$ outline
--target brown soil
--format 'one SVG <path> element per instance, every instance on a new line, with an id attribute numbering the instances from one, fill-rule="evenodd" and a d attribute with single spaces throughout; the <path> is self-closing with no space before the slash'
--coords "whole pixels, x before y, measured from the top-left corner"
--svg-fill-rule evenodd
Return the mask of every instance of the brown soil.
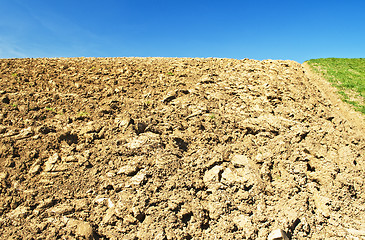
<path id="1" fill-rule="evenodd" d="M 271 230 L 283 229 L 290 239 L 365 239 L 365 139 L 357 124 L 343 116 L 332 101 L 315 86 L 316 81 L 300 64 L 290 61 L 265 61 L 221 59 L 114 58 L 75 58 L 71 59 L 1 59 L 0 80 L 0 239 L 234 239 L 267 239 Z"/>

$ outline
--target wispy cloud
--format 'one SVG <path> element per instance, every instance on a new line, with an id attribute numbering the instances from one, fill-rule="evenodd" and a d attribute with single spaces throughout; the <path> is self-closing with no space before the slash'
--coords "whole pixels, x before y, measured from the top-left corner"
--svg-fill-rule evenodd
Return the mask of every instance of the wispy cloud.
<path id="1" fill-rule="evenodd" d="M 44 3 L 41 8 L 32 2 L 18 0 L 14 0 L 11 7 L 16 10 L 13 15 L 9 15 L 1 18 L 3 22 L 8 22 L 4 25 L 0 23 L 0 36 L 3 36 L 0 40 L 0 57 L 49 57 L 93 55 L 97 54 L 97 49 L 105 42 L 103 38 L 93 33 L 90 30 L 80 26 L 77 22 L 73 22 L 65 15 L 53 7 L 49 4 Z M 10 18 L 16 20 L 16 24 L 8 20 L 4 18 Z M 89 52 L 91 48 L 93 52 Z"/>
<path id="2" fill-rule="evenodd" d="M 24 50 L 20 48 L 20 47 L 13 43 L 13 41 L 9 39 L 5 39 L 0 37 L 0 58 L 23 58 L 27 57 L 27 55 L 24 51 Z"/>

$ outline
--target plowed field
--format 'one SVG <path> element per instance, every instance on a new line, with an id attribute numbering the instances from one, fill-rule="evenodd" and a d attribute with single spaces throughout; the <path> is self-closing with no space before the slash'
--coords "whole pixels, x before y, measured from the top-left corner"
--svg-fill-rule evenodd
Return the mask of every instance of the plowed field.
<path id="1" fill-rule="evenodd" d="M 0 59 L 0 239 L 252 239 L 266 239 L 272 230 L 282 229 L 290 239 L 365 239 L 365 137 L 360 126 L 345 117 L 334 103 L 320 90 L 301 64 L 292 61 L 167 58 L 73 58 L 69 59 Z"/>

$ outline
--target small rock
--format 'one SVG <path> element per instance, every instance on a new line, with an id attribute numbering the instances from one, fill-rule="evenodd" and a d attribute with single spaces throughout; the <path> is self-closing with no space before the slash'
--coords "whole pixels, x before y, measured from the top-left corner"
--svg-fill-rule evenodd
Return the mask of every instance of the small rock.
<path id="1" fill-rule="evenodd" d="M 255 177 L 248 168 L 238 168 L 231 170 L 230 168 L 226 168 L 222 174 L 222 183 L 228 184 L 232 184 L 237 183 L 243 184 L 247 187 L 249 187 L 255 184 Z"/>
<path id="2" fill-rule="evenodd" d="M 206 172 L 203 178 L 203 180 L 205 183 L 214 182 L 220 181 L 221 175 L 224 169 L 222 166 L 214 166 L 214 167 Z"/>
<path id="3" fill-rule="evenodd" d="M 224 161 L 218 157 L 215 157 L 209 161 L 205 164 L 205 167 L 209 169 L 215 166 L 216 165 L 220 164 Z"/>
<path id="4" fill-rule="evenodd" d="M 144 183 L 146 179 L 146 175 L 145 171 L 141 170 L 140 172 L 135 175 L 135 176 L 131 178 L 131 184 L 138 185 L 140 185 Z"/>
<path id="5" fill-rule="evenodd" d="M 309 234 L 311 230 L 311 228 L 305 217 L 302 217 L 300 220 L 301 228 L 303 232 L 304 230 L 304 233 Z"/>
<path id="6" fill-rule="evenodd" d="M 69 162 L 78 162 L 78 160 L 75 156 L 71 155 L 73 156 L 66 156 L 68 157 L 64 158 L 64 161 L 68 163 Z"/>
<path id="7" fill-rule="evenodd" d="M 16 218 L 18 217 L 23 218 L 27 216 L 30 211 L 30 208 L 28 207 L 22 206 L 18 206 L 18 207 L 6 215 L 10 218 Z"/>
<path id="8" fill-rule="evenodd" d="M 165 232 L 162 231 L 162 232 L 157 233 L 155 237 L 154 236 L 154 240 L 166 240 L 167 238 Z"/>
<path id="9" fill-rule="evenodd" d="M 82 128 L 81 129 L 79 133 L 82 135 L 89 133 L 98 133 L 101 129 L 102 127 L 101 126 L 96 124 L 92 121 L 90 122 L 89 122 Z"/>
<path id="10" fill-rule="evenodd" d="M 80 156 L 78 158 L 78 165 L 80 166 L 91 167 L 92 165 L 88 160 L 86 157 Z"/>
<path id="11" fill-rule="evenodd" d="M 90 203 L 89 204 L 89 200 L 85 198 L 83 199 L 77 199 L 74 201 L 75 205 L 75 209 L 76 211 L 80 211 L 88 208 Z"/>
<path id="12" fill-rule="evenodd" d="M 83 152 L 83 156 L 88 160 L 90 159 L 91 154 L 90 150 L 86 150 Z"/>
<path id="13" fill-rule="evenodd" d="M 250 217 L 245 215 L 240 215 L 233 218 L 233 222 L 237 227 L 239 230 L 243 231 L 246 236 L 253 234 L 256 229 L 252 223 Z"/>
<path id="14" fill-rule="evenodd" d="M 248 229 L 252 227 L 252 223 L 250 217 L 244 215 L 241 215 L 237 216 L 233 218 L 233 222 L 235 223 L 239 230 L 246 229 Z"/>
<path id="15" fill-rule="evenodd" d="M 104 215 L 102 222 L 105 224 L 111 223 L 110 222 L 112 218 L 115 214 L 115 209 L 113 208 L 109 208 L 106 210 L 105 217 Z"/>
<path id="16" fill-rule="evenodd" d="M 111 200 L 109 197 L 107 200 L 108 204 L 106 205 L 110 208 L 114 208 L 115 206 L 115 205 Z"/>
<path id="17" fill-rule="evenodd" d="M 62 164 L 55 166 L 55 168 L 51 171 L 57 172 L 61 172 L 66 171 L 70 168 L 69 164 Z"/>
<path id="18" fill-rule="evenodd" d="M 243 167 L 249 165 L 249 158 L 247 156 L 243 155 L 234 155 L 231 161 L 234 165 L 236 167 Z"/>
<path id="19" fill-rule="evenodd" d="M 75 230 L 76 235 L 81 236 L 88 240 L 93 240 L 94 238 L 94 232 L 92 226 L 87 222 L 79 220 L 66 218 L 67 222 L 67 226 L 68 228 L 72 228 L 76 227 L 76 232 Z"/>
<path id="20" fill-rule="evenodd" d="M 56 153 L 49 157 L 49 158 L 45 164 L 44 171 L 47 172 L 52 172 L 55 168 L 55 164 L 60 158 L 58 154 L 59 153 Z"/>
<path id="21" fill-rule="evenodd" d="M 317 209 L 323 216 L 327 218 L 328 217 L 330 216 L 330 212 L 329 205 L 331 204 L 329 204 L 331 200 L 329 198 L 322 196 L 317 192 L 312 196 L 314 197 L 314 201 Z"/>
<path id="22" fill-rule="evenodd" d="M 137 219 L 131 215 L 126 215 L 123 220 L 123 223 L 127 225 L 133 225 L 137 223 Z"/>
<path id="23" fill-rule="evenodd" d="M 102 204 L 106 201 L 105 200 L 109 199 L 108 198 L 102 197 L 97 197 L 94 201 L 95 203 Z"/>
<path id="24" fill-rule="evenodd" d="M 289 239 L 284 231 L 280 229 L 275 229 L 277 230 L 273 230 L 270 234 L 269 233 L 268 240 L 289 240 Z"/>
<path id="25" fill-rule="evenodd" d="M 43 200 L 42 200 L 37 207 L 39 209 L 43 209 L 48 208 L 54 205 L 55 202 L 53 198 L 48 198 Z"/>
<path id="26" fill-rule="evenodd" d="M 123 92 L 124 91 L 123 87 L 118 87 L 116 88 L 115 88 L 114 92 L 115 90 L 115 93 Z"/>
<path id="27" fill-rule="evenodd" d="M 131 118 L 122 116 L 117 116 L 119 117 L 116 117 L 114 121 L 116 125 L 124 131 L 129 125 L 133 124 L 134 121 Z"/>
<path id="28" fill-rule="evenodd" d="M 41 168 L 41 166 L 37 163 L 38 164 L 33 164 L 30 168 L 29 173 L 30 175 L 34 175 L 40 172 Z"/>
<path id="29" fill-rule="evenodd" d="M 237 172 L 237 176 L 240 180 L 239 181 L 243 183 L 244 182 L 249 182 L 253 184 L 255 183 L 256 175 L 254 174 L 252 169 L 248 168 L 244 167 L 246 168 L 239 168 L 235 169 L 236 174 Z"/>
<path id="30" fill-rule="evenodd" d="M 229 168 L 228 168 L 223 171 L 222 176 L 223 182 L 233 183 L 237 181 L 237 175 Z"/>
<path id="31" fill-rule="evenodd" d="M 160 142 L 160 138 L 159 134 L 151 133 L 152 132 L 147 132 L 141 134 L 137 137 L 134 138 L 129 141 L 128 142 L 125 146 L 131 149 L 137 149 L 143 147 L 149 148 L 153 148 L 158 146 Z"/>
<path id="32" fill-rule="evenodd" d="M 32 129 L 32 127 L 27 127 L 29 128 L 22 129 L 19 134 L 19 137 L 28 137 L 33 135 L 34 133 Z"/>
<path id="33" fill-rule="evenodd" d="M 16 129 L 12 129 L 8 130 L 5 136 L 10 136 L 8 137 L 13 136 L 20 134 L 18 133 L 20 132 Z"/>
<path id="34" fill-rule="evenodd" d="M 218 221 L 218 219 L 222 217 L 222 215 L 224 215 L 226 210 L 225 209 L 226 205 L 223 204 L 225 203 L 217 202 L 208 202 L 207 207 L 208 212 L 209 210 L 209 218 Z"/>
<path id="35" fill-rule="evenodd" d="M 78 221 L 77 227 L 76 230 L 76 234 L 84 237 L 89 240 L 95 239 L 94 238 L 93 229 L 91 225 L 87 222 L 82 221 Z"/>
<path id="36" fill-rule="evenodd" d="M 116 174 L 113 172 L 107 172 L 106 175 L 107 177 L 111 178 L 115 176 Z"/>
<path id="37" fill-rule="evenodd" d="M 53 164 L 57 162 L 60 158 L 61 157 L 57 154 L 59 153 L 56 153 L 51 156 L 49 158 L 48 162 Z"/>
<path id="38" fill-rule="evenodd" d="M 0 172 L 0 181 L 6 180 L 5 179 L 8 177 L 8 173 L 6 172 Z"/>
<path id="39" fill-rule="evenodd" d="M 19 105 L 18 107 L 19 111 L 25 113 L 29 111 L 29 106 L 27 105 Z"/>
<path id="40" fill-rule="evenodd" d="M 138 170 L 138 167 L 135 165 L 128 165 L 121 167 L 117 173 L 118 175 L 123 174 L 128 175 L 126 176 L 131 176 L 136 174 Z"/>
<path id="41" fill-rule="evenodd" d="M 64 214 L 68 214 L 74 212 L 74 207 L 68 204 L 61 204 L 63 205 L 56 206 L 48 210 L 49 212 L 60 215 Z"/>

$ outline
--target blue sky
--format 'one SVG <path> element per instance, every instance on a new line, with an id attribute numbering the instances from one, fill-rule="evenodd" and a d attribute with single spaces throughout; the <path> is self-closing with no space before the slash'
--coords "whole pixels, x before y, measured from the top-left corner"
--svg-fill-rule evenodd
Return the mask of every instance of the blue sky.
<path id="1" fill-rule="evenodd" d="M 223 0 L 219 1 L 179 0 L 164 1 L 160 0 L 99 0 L 0 0 L 0 58 L 47 57 L 128 57 L 132 56 L 143 57 L 203 57 L 266 59 L 288 59 L 300 62 L 313 58 L 330 57 L 365 57 L 365 0 L 331 0 L 326 1 L 316 0 L 299 1 L 291 0 L 272 1 L 266 0 L 237 1 Z"/>

